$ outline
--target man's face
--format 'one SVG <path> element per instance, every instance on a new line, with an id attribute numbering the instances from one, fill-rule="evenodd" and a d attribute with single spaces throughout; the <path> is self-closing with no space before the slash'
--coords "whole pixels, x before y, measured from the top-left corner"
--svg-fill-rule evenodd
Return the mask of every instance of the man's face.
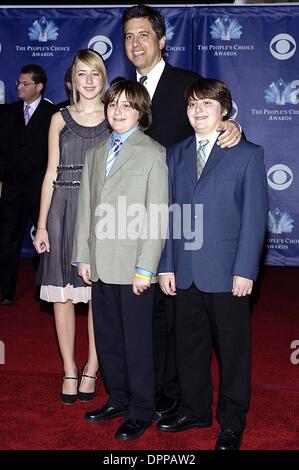
<path id="1" fill-rule="evenodd" d="M 41 83 L 37 84 L 35 84 L 32 77 L 34 75 L 31 73 L 28 73 L 24 74 L 20 74 L 18 81 L 19 83 L 17 87 L 18 97 L 22 100 L 29 104 L 35 101 L 40 95 L 43 88 L 43 86 Z"/>
<path id="2" fill-rule="evenodd" d="M 133 63 L 137 70 L 142 75 L 147 75 L 160 60 L 161 58 L 161 51 L 164 47 L 166 38 L 164 37 L 159 40 L 149 20 L 145 18 L 134 18 L 126 22 L 124 28 L 125 48 L 128 59 Z"/>

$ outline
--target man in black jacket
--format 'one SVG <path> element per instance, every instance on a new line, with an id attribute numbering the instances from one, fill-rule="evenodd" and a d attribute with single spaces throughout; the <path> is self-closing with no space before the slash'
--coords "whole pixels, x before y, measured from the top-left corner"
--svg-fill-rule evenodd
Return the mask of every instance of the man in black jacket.
<path id="1" fill-rule="evenodd" d="M 152 109 L 153 123 L 146 133 L 166 147 L 170 146 L 186 138 L 194 132 L 190 125 L 186 115 L 186 108 L 184 94 L 187 87 L 198 79 L 199 75 L 190 71 L 171 66 L 162 57 L 162 52 L 165 46 L 166 38 L 166 29 L 163 17 L 157 10 L 145 5 L 139 5 L 127 8 L 124 12 L 122 20 L 126 53 L 129 60 L 134 64 L 136 71 L 136 79 L 146 87 L 152 100 Z M 153 344 L 155 367 L 156 389 L 156 418 L 165 417 L 177 411 L 180 405 L 180 394 L 175 362 L 174 349 L 173 299 L 165 296 L 159 288 L 157 294 L 153 326 Z M 221 130 L 225 130 L 219 140 L 224 147 L 237 144 L 241 137 L 238 125 L 231 121 L 226 121 Z M 98 410 L 93 411 L 93 422 L 97 421 Z"/>
<path id="2" fill-rule="evenodd" d="M 2 152 L 1 178 L 2 186 L 1 209 L 0 254 L 0 269 L 1 305 L 9 305 L 14 301 L 16 286 L 16 279 L 22 241 L 29 219 L 36 225 L 38 217 L 41 187 L 47 164 L 48 148 L 48 131 L 51 118 L 56 109 L 55 106 L 42 97 L 47 81 L 46 73 L 39 65 L 30 64 L 22 67 L 19 77 L 16 83 L 19 100 L 7 106 L 5 110 L 5 118 L 4 129 L 6 136 Z"/>

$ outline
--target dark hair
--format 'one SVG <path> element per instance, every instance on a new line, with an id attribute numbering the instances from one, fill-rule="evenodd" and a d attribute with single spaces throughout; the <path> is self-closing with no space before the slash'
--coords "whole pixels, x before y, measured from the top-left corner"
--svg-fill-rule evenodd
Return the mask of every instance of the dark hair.
<path id="1" fill-rule="evenodd" d="M 151 7 L 143 4 L 130 7 L 125 10 L 122 17 L 122 26 L 124 31 L 126 23 L 130 20 L 136 18 L 145 18 L 149 20 L 151 24 L 153 30 L 159 39 L 160 39 L 166 35 L 166 28 L 164 19 L 162 15 L 158 11 Z"/>
<path id="2" fill-rule="evenodd" d="M 222 111 L 226 110 L 227 114 L 223 116 L 223 120 L 228 120 L 231 114 L 232 108 L 232 100 L 230 91 L 226 83 L 217 79 L 207 78 L 202 77 L 194 82 L 193 84 L 189 85 L 185 92 L 185 101 L 188 106 L 189 101 L 193 99 L 203 99 L 207 98 L 215 100 L 219 102 L 221 106 Z"/>
<path id="3" fill-rule="evenodd" d="M 131 107 L 135 109 L 139 112 L 139 128 L 143 131 L 149 128 L 152 122 L 151 103 L 150 97 L 147 90 L 143 85 L 136 81 L 130 80 L 120 80 L 112 85 L 106 94 L 104 107 L 106 120 L 108 121 L 107 116 L 107 109 L 109 104 L 116 100 L 118 100 L 121 93 L 125 91 L 126 98 L 130 104 Z"/>
<path id="4" fill-rule="evenodd" d="M 65 90 L 68 96 L 70 96 L 72 93 L 71 88 L 72 90 L 72 66 L 69 66 L 65 73 L 64 78 L 64 84 Z M 70 89 L 67 84 L 68 83 L 70 83 L 71 87 Z"/>
<path id="5" fill-rule="evenodd" d="M 118 81 L 126 80 L 125 77 L 121 76 L 119 76 L 115 77 L 112 81 L 111 79 L 110 86 L 110 87 L 115 83 L 120 82 Z"/>
<path id="6" fill-rule="evenodd" d="M 31 73 L 32 75 L 32 80 L 33 80 L 35 84 L 37 84 L 41 83 L 43 86 L 42 93 L 44 93 L 46 87 L 47 81 L 47 77 L 46 73 L 44 69 L 38 65 L 34 64 L 30 64 L 23 66 L 20 71 L 20 74 L 26 74 Z"/>

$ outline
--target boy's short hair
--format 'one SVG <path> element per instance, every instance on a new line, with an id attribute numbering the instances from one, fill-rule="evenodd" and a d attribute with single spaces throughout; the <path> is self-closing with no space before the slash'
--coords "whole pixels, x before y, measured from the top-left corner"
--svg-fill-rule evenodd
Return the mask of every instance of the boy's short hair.
<path id="1" fill-rule="evenodd" d="M 195 100 L 200 99 L 206 99 L 206 98 L 215 100 L 219 102 L 221 106 L 222 111 L 227 109 L 227 114 L 223 116 L 223 120 L 229 120 L 232 110 L 232 100 L 230 91 L 226 83 L 220 80 L 211 78 L 204 78 L 202 77 L 194 82 L 193 84 L 189 85 L 185 92 L 185 101 L 188 106 L 189 101 L 193 99 Z"/>
<path id="2" fill-rule="evenodd" d="M 148 91 L 143 85 L 136 81 L 130 80 L 119 80 L 110 87 L 106 94 L 104 107 L 106 120 L 107 120 L 107 109 L 109 104 L 116 100 L 117 101 L 121 93 L 125 91 L 126 98 L 132 108 L 136 109 L 139 113 L 139 126 L 142 131 L 144 131 L 149 128 L 152 122 L 151 103 L 150 97 Z"/>

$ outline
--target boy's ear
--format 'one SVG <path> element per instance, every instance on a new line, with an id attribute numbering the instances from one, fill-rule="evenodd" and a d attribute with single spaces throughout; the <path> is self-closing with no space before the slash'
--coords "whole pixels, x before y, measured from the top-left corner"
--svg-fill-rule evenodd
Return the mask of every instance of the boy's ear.
<path id="1" fill-rule="evenodd" d="M 222 117 L 224 117 L 228 114 L 228 110 L 225 108 L 223 109 L 221 115 L 222 113 Z"/>

